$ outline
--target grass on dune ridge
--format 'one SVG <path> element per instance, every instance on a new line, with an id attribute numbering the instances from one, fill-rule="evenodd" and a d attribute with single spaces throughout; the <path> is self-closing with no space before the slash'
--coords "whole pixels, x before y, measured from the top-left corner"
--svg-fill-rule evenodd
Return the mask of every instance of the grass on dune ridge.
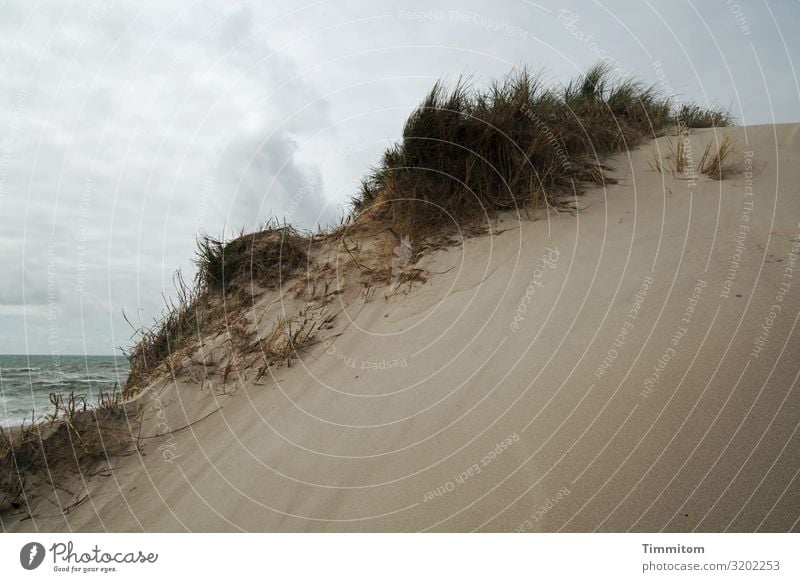
<path id="1" fill-rule="evenodd" d="M 127 453 L 132 441 L 129 418 L 122 403 L 122 396 L 119 392 L 99 394 L 96 402 L 90 403 L 84 397 L 73 392 L 67 395 L 56 393 L 49 395 L 54 410 L 43 421 L 26 424 L 10 429 L 0 428 L 0 514 L 10 510 L 27 509 L 35 490 L 43 487 L 51 491 L 58 487 L 57 483 L 65 474 L 78 472 L 86 475 L 97 462 L 108 461 L 111 456 Z M 87 499 L 85 494 L 72 505 L 61 506 L 65 514 Z M 64 500 L 71 498 L 69 492 L 61 487 Z"/>
<path id="2" fill-rule="evenodd" d="M 439 231 L 473 222 L 486 222 L 488 216 L 502 210 L 530 211 L 543 206 L 565 208 L 585 184 L 606 182 L 604 159 L 673 128 L 725 127 L 733 120 L 723 109 L 707 109 L 694 104 L 676 105 L 671 99 L 633 79 L 615 79 L 609 66 L 600 64 L 558 88 L 545 86 L 540 75 L 523 68 L 480 90 L 461 77 L 451 88 L 438 81 L 405 123 L 400 141 L 386 150 L 378 164 L 365 177 L 346 222 L 376 221 L 412 238 L 421 238 Z M 185 346 L 202 339 L 210 321 L 219 318 L 219 296 L 234 293 L 255 282 L 268 287 L 283 284 L 307 259 L 310 237 L 291 226 L 272 221 L 258 231 L 225 241 L 201 234 L 196 257 L 198 272 L 193 288 L 178 280 L 178 301 L 168 304 L 165 315 L 148 329 L 138 329 L 138 342 L 127 354 L 131 365 L 127 388 L 146 385 L 154 371 Z"/>
<path id="3" fill-rule="evenodd" d="M 363 180 L 360 194 L 352 201 L 356 214 L 372 209 L 376 215 L 410 236 L 424 236 L 446 225 L 455 226 L 471 220 L 483 220 L 498 210 L 530 210 L 543 205 L 560 207 L 573 198 L 583 184 L 606 181 L 604 158 L 658 136 L 676 125 L 686 128 L 730 126 L 732 116 L 720 109 L 706 109 L 694 104 L 676 106 L 669 98 L 633 79 L 614 79 L 610 67 L 600 64 L 560 87 L 545 87 L 540 76 L 522 68 L 484 89 L 474 88 L 462 78 L 449 88 L 439 81 L 407 120 L 400 141 L 385 151 L 381 160 Z"/>
<path id="4" fill-rule="evenodd" d="M 251 234 L 243 233 L 227 242 L 205 234 L 198 237 L 195 261 L 197 272 L 193 287 L 186 283 L 179 273 L 175 277 L 176 298 L 168 302 L 164 315 L 149 328 L 134 326 L 138 342 L 126 353 L 130 366 L 126 389 L 146 385 L 158 367 L 169 362 L 174 354 L 202 339 L 212 326 L 218 329 L 228 323 L 227 317 L 245 302 L 252 285 L 267 287 L 278 287 L 288 280 L 295 270 L 305 264 L 307 259 L 308 236 L 290 225 L 268 221 L 262 228 Z"/>

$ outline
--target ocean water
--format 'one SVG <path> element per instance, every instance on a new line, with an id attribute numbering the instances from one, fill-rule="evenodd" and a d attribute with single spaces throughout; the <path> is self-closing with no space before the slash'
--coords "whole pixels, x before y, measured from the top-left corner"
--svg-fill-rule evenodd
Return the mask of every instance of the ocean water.
<path id="1" fill-rule="evenodd" d="M 128 371 L 127 360 L 121 356 L 80 356 L 0 355 L 0 426 L 18 425 L 22 420 L 30 421 L 31 413 L 37 420 L 54 410 L 48 396 L 53 392 L 70 393 L 86 396 L 88 402 L 95 403 L 100 391 L 109 392 L 124 385 Z"/>

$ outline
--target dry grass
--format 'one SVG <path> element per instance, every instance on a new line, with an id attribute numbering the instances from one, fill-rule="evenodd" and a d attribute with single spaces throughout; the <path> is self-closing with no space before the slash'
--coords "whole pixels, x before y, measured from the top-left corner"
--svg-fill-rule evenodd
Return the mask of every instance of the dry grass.
<path id="1" fill-rule="evenodd" d="M 195 260 L 198 270 L 195 285 L 191 288 L 178 273 L 175 280 L 176 298 L 168 301 L 163 315 L 150 326 L 132 325 L 136 342 L 133 348 L 126 353 L 130 367 L 126 388 L 129 394 L 150 383 L 158 375 L 168 370 L 174 370 L 185 354 L 186 350 L 223 331 L 239 334 L 246 332 L 237 328 L 229 318 L 229 314 L 239 317 L 241 309 L 258 289 L 280 286 L 300 267 L 307 261 L 306 250 L 309 244 L 309 237 L 290 226 L 270 222 L 260 230 L 251 234 L 243 234 L 227 242 L 205 235 L 200 236 Z"/>
<path id="2" fill-rule="evenodd" d="M 648 159 L 648 164 L 651 169 L 659 173 L 663 173 L 663 166 L 659 152 L 655 149 L 651 151 L 649 161 Z"/>
<path id="3" fill-rule="evenodd" d="M 155 376 L 175 368 L 189 349 L 226 330 L 230 337 L 230 369 L 234 351 L 248 358 L 258 343 L 267 362 L 284 359 L 285 349 L 275 343 L 284 336 L 278 323 L 270 338 L 252 338 L 252 328 L 231 329 L 248 297 L 251 303 L 257 289 L 282 287 L 305 263 L 309 273 L 309 245 L 319 237 L 337 241 L 363 275 L 362 281 L 368 297 L 376 286 L 424 280 L 424 275 L 414 267 L 398 266 L 393 247 L 383 249 L 383 266 L 367 266 L 359 260 L 358 243 L 348 242 L 348 232 L 367 225 L 375 231 L 388 230 L 408 239 L 420 252 L 433 234 L 447 238 L 448 226 L 469 232 L 482 226 L 496 211 L 515 210 L 526 215 L 540 208 L 569 209 L 584 184 L 608 182 L 606 157 L 663 133 L 677 122 L 690 127 L 723 126 L 732 122 L 728 113 L 689 104 L 676 109 L 668 98 L 632 79 L 613 79 L 610 67 L 601 64 L 560 87 L 546 87 L 539 76 L 524 68 L 482 90 L 474 88 L 467 79 L 459 79 L 450 89 L 439 81 L 405 123 L 400 142 L 386 150 L 377 166 L 363 179 L 360 193 L 353 201 L 353 212 L 326 234 L 311 236 L 283 223 L 271 222 L 256 232 L 226 241 L 205 235 L 199 238 L 196 260 L 198 275 L 191 289 L 177 276 L 177 300 L 168 303 L 164 315 L 150 327 L 135 326 L 136 345 L 127 353 L 131 369 L 126 388 L 128 394 L 152 382 Z M 291 349 L 309 340 L 312 334 L 302 325 L 292 330 Z M 303 287 L 311 287 L 315 295 L 317 281 L 304 281 Z M 682 169 L 684 156 L 678 155 L 676 161 Z M 323 300 L 330 295 L 326 280 Z"/>
<path id="4" fill-rule="evenodd" d="M 280 318 L 275 323 L 271 332 L 265 337 L 259 339 L 258 344 L 260 351 L 268 365 L 276 364 L 284 362 L 290 366 L 292 358 L 297 357 L 299 350 L 310 342 L 317 330 L 329 323 L 328 317 L 324 316 L 320 319 L 309 317 L 293 319 Z"/>
<path id="5" fill-rule="evenodd" d="M 728 111 L 718 107 L 706 108 L 700 106 L 696 104 L 685 104 L 680 106 L 674 116 L 676 122 L 685 127 L 696 128 L 716 128 L 731 126 L 734 119 Z"/>
<path id="6" fill-rule="evenodd" d="M 677 139 L 673 141 L 670 137 L 667 143 L 667 151 L 666 158 L 667 164 L 673 174 L 683 175 L 693 173 L 693 159 L 690 146 L 688 140 L 688 132 L 677 130 Z"/>
<path id="7" fill-rule="evenodd" d="M 0 512 L 20 508 L 39 487 L 52 491 L 58 481 L 69 472 L 83 474 L 92 463 L 126 452 L 134 441 L 119 392 L 110 394 L 101 393 L 96 404 L 90 405 L 83 396 L 51 394 L 54 411 L 42 422 L 32 422 L 13 429 L 0 429 Z"/>
<path id="8" fill-rule="evenodd" d="M 720 142 L 716 136 L 712 137 L 705 147 L 699 161 L 695 163 L 690 144 L 688 142 L 688 132 L 679 130 L 677 140 L 669 139 L 666 144 L 664 161 L 674 176 L 679 175 L 693 179 L 699 174 L 704 174 L 714 179 L 721 180 L 726 176 L 736 172 L 737 168 L 730 160 L 737 153 L 731 135 L 725 135 Z M 656 151 L 652 151 L 648 164 L 655 171 L 662 172 L 664 164 Z"/>
<path id="9" fill-rule="evenodd" d="M 264 336 L 259 338 L 254 345 L 262 364 L 259 368 L 254 380 L 256 384 L 271 366 L 286 364 L 287 367 L 291 367 L 292 360 L 300 357 L 301 350 L 314 343 L 318 332 L 325 329 L 330 329 L 335 316 L 327 314 L 321 307 L 316 312 L 306 311 L 303 316 L 294 319 L 280 318 L 274 323 L 270 332 Z"/>
<path id="10" fill-rule="evenodd" d="M 236 286 L 257 284 L 266 287 L 280 286 L 294 270 L 303 265 L 307 260 L 306 250 L 309 243 L 309 237 L 291 226 L 271 222 L 252 234 L 243 234 L 227 243 L 207 235 L 202 235 L 198 241 L 198 248 L 195 261 L 198 267 L 198 285 L 200 289 L 217 292 L 227 292 Z"/>
<path id="11" fill-rule="evenodd" d="M 730 159 L 736 152 L 734 144 L 729 135 L 725 135 L 721 142 L 715 138 L 708 143 L 700 160 L 698 166 L 698 171 L 714 179 L 719 180 L 736 171 L 735 165 L 730 162 Z"/>
<path id="12" fill-rule="evenodd" d="M 149 327 L 132 325 L 136 341 L 133 347 L 125 353 L 129 363 L 129 373 L 125 389 L 129 391 L 148 384 L 158 369 L 163 365 L 172 366 L 172 358 L 202 335 L 202 331 L 209 316 L 208 303 L 206 296 L 188 287 L 178 272 L 175 279 L 176 298 L 167 301 L 164 314 Z"/>

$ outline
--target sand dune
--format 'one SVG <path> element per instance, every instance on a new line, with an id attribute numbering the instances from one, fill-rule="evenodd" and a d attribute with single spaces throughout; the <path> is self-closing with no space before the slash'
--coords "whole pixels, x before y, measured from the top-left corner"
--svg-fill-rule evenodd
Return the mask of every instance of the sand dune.
<path id="1" fill-rule="evenodd" d="M 576 202 L 583 211 L 521 222 L 510 215 L 493 222 L 494 233 L 466 238 L 449 247 L 427 252 L 416 266 L 427 280 L 374 289 L 367 301 L 349 270 L 340 271 L 341 291 L 324 308 L 337 319 L 292 365 L 273 368 L 256 382 L 254 369 L 233 373 L 227 382 L 200 364 L 152 386 L 137 397 L 144 413 L 142 452 L 112 460 L 113 470 L 76 482 L 32 507 L 33 519 L 3 518 L 10 530 L 207 531 L 800 531 L 800 409 L 799 274 L 795 273 L 800 233 L 800 125 L 730 127 L 744 171 L 720 181 L 658 173 L 648 163 L 669 138 L 661 138 L 614 160 L 616 184 L 589 191 Z M 295 296 L 267 293 L 253 308 L 264 329 L 281 313 L 293 315 L 304 306 Z M 715 134 L 700 129 L 691 136 L 696 156 Z M 54 503 L 68 504 L 86 498 L 64 517 Z"/>

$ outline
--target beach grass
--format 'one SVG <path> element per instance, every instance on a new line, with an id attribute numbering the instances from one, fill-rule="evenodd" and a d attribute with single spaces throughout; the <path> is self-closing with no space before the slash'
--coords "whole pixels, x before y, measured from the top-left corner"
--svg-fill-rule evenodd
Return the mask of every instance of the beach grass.
<path id="1" fill-rule="evenodd" d="M 607 183 L 605 158 L 661 135 L 676 123 L 688 128 L 729 126 L 733 118 L 721 109 L 706 109 L 694 104 L 675 107 L 671 99 L 660 94 L 656 88 L 631 79 L 615 79 L 610 68 L 602 63 L 558 88 L 545 86 L 541 75 L 522 68 L 484 89 L 474 88 L 468 80 L 460 77 L 450 88 L 438 81 L 407 120 L 400 140 L 386 150 L 381 160 L 361 182 L 361 190 L 352 203 L 355 214 L 370 213 L 390 223 L 403 234 L 419 239 L 444 227 L 458 227 L 469 221 L 485 221 L 496 211 L 513 210 L 528 214 L 539 206 L 558 208 L 569 206 L 584 185 Z"/>
<path id="2" fill-rule="evenodd" d="M 414 241 L 449 230 L 468 229 L 488 221 L 497 211 L 514 211 L 532 217 L 538 209 L 571 209 L 585 185 L 609 183 L 607 158 L 663 134 L 672 127 L 725 127 L 734 121 L 726 111 L 692 104 L 676 106 L 672 99 L 634 79 L 617 79 L 608 65 L 600 64 L 560 86 L 547 86 L 541 74 L 522 67 L 484 88 L 478 88 L 467 78 L 459 78 L 450 86 L 439 80 L 406 120 L 400 140 L 385 151 L 381 159 L 362 180 L 350 212 L 338 230 L 364 223 L 387 227 Z M 282 286 L 309 261 L 308 252 L 313 237 L 292 226 L 272 220 L 251 234 L 242 233 L 230 240 L 200 234 L 195 260 L 197 275 L 193 285 L 186 284 L 179 274 L 176 278 L 176 299 L 168 301 L 163 315 L 149 326 L 135 325 L 135 344 L 126 354 L 131 365 L 125 393 L 129 394 L 150 383 L 158 374 L 173 369 L 182 351 L 230 324 L 228 316 L 234 305 L 243 305 L 249 291 Z M 280 333 L 273 333 L 275 341 L 260 340 L 267 362 L 286 356 L 286 346 L 279 345 Z M 727 145 L 707 160 L 707 172 L 721 174 L 713 164 L 728 155 Z M 289 343 L 296 350 L 300 337 Z M 305 342 L 311 334 L 302 333 Z"/>
<path id="3" fill-rule="evenodd" d="M 160 370 L 173 369 L 183 350 L 215 334 L 226 332 L 243 351 L 250 351 L 257 342 L 261 346 L 268 361 L 286 360 L 284 346 L 278 346 L 279 337 L 273 342 L 266 340 L 259 342 L 227 315 L 234 314 L 234 319 L 238 319 L 240 308 L 254 292 L 279 286 L 288 280 L 292 274 L 306 263 L 310 236 L 289 225 L 270 220 L 254 233 L 246 234 L 242 233 L 228 241 L 203 234 L 198 237 L 195 260 L 197 275 L 193 285 L 187 284 L 179 273 L 175 277 L 176 297 L 168 301 L 161 317 L 148 326 L 133 326 L 137 343 L 126 353 L 130 366 L 126 387 L 128 393 L 149 383 Z M 299 335 L 291 345 L 295 348 L 301 344 Z"/>
<path id="4" fill-rule="evenodd" d="M 705 108 L 693 103 L 689 104 L 684 104 L 680 106 L 674 116 L 675 121 L 685 127 L 692 128 L 713 128 L 726 127 L 732 125 L 733 121 L 732 115 L 725 109 L 718 107 Z"/>
<path id="5" fill-rule="evenodd" d="M 736 151 L 734 144 L 729 135 L 725 135 L 721 140 L 714 139 L 708 143 L 700 159 L 697 171 L 719 181 L 727 175 L 736 172 L 738 168 L 730 161 Z"/>
<path id="6" fill-rule="evenodd" d="M 83 474 L 92 463 L 127 451 L 134 440 L 130 428 L 131 424 L 126 414 L 121 393 L 116 391 L 112 393 L 100 392 L 96 402 L 90 403 L 85 397 L 72 392 L 68 394 L 54 393 L 49 396 L 54 410 L 42 421 L 32 421 L 11 429 L 0 428 L 0 512 L 21 508 L 38 486 L 53 490 L 57 481 L 67 472 Z"/>
<path id="7" fill-rule="evenodd" d="M 211 292 L 221 292 L 230 290 L 234 286 L 255 282 L 259 285 L 270 287 L 279 286 L 296 269 L 307 261 L 306 251 L 309 237 L 291 225 L 281 224 L 276 221 L 270 221 L 252 234 L 242 234 L 227 242 L 204 234 L 199 237 L 195 260 L 198 270 L 197 280 L 198 288 Z"/>
<path id="8" fill-rule="evenodd" d="M 129 372 L 126 384 L 126 390 L 129 394 L 132 388 L 143 386 L 150 382 L 155 371 L 164 364 L 169 364 L 173 355 L 189 345 L 201 332 L 206 317 L 207 305 L 204 294 L 187 284 L 179 272 L 175 276 L 176 297 L 167 300 L 163 314 L 150 325 L 135 325 L 126 318 L 134 330 L 135 343 L 131 349 L 124 352 L 129 362 Z"/>

